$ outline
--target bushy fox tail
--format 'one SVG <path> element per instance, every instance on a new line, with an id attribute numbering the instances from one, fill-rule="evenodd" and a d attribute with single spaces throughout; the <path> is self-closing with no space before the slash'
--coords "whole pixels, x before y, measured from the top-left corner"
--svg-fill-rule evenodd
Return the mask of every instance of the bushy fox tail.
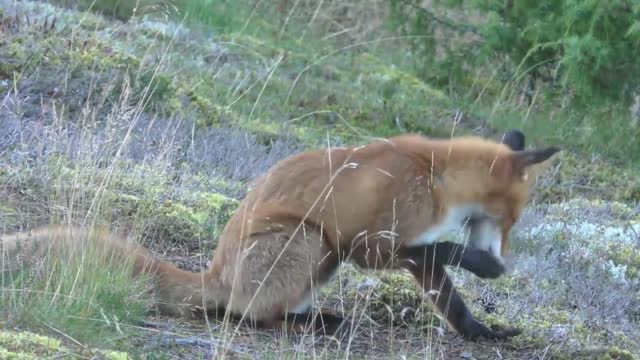
<path id="1" fill-rule="evenodd" d="M 152 290 L 157 300 L 157 306 L 161 312 L 169 314 L 190 315 L 195 308 L 211 310 L 225 306 L 228 296 L 221 286 L 216 274 L 210 271 L 197 273 L 182 270 L 173 265 L 154 256 L 146 249 L 103 227 L 94 227 L 90 229 L 73 226 L 52 225 L 39 227 L 31 231 L 7 233 L 1 235 L 0 254 L 0 272 L 12 271 L 22 266 L 39 261 L 48 256 L 71 256 L 80 255 L 91 250 L 90 253 L 105 257 L 120 264 L 130 261 L 133 276 L 147 275 L 152 283 Z"/>

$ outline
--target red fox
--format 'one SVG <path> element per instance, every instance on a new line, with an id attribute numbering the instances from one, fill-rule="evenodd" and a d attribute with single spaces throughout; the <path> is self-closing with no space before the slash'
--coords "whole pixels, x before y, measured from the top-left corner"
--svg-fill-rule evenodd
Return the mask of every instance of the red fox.
<path id="1" fill-rule="evenodd" d="M 329 281 L 342 262 L 349 261 L 364 269 L 383 270 L 405 270 L 411 273 L 452 328 L 466 338 L 504 339 L 519 334 L 521 330 L 512 328 L 490 329 L 474 318 L 448 276 L 444 266 L 457 265 L 483 278 L 495 278 L 505 273 L 503 258 L 508 252 L 509 233 L 527 202 L 537 164 L 541 164 L 560 150 L 556 147 L 534 150 L 524 150 L 525 137 L 520 131 L 512 130 L 505 134 L 501 142 L 474 137 L 435 139 L 413 134 L 388 138 L 363 146 L 303 152 L 280 161 L 257 180 L 224 228 L 208 271 L 200 273 L 187 272 L 153 257 L 142 247 L 128 252 L 121 249 L 121 255 L 134 254 L 134 274 L 145 272 L 155 278 L 155 289 L 161 301 L 160 308 L 168 313 L 183 313 L 194 307 L 209 310 L 224 308 L 228 313 L 243 317 L 262 327 L 286 327 L 289 331 L 303 332 L 310 319 L 313 331 L 335 333 L 344 323 L 342 316 L 324 311 L 311 311 L 312 292 Z M 85 230 L 60 227 L 43 227 L 33 232 L 33 237 L 54 240 Z M 443 234 L 463 226 L 469 232 L 468 245 L 438 241 Z M 27 238 L 28 234 L 4 234 L 1 241 L 11 251 L 16 239 Z M 100 230 L 99 237 L 109 244 L 121 243 L 114 234 Z"/>

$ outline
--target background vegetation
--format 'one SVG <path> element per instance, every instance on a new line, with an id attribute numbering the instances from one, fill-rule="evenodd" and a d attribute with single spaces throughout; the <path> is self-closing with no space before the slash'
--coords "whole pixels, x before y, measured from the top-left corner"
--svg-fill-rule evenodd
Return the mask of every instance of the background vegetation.
<path id="1" fill-rule="evenodd" d="M 316 338 L 284 339 L 215 321 L 193 323 L 152 314 L 153 295 L 145 292 L 147 283 L 128 279 L 126 264 L 115 264 L 92 249 L 15 265 L 2 259 L 0 356 L 96 356 L 160 358 L 260 357 L 473 358 L 633 359 L 640 342 L 640 181 L 640 85 L 640 5 L 633 1 L 578 1 L 320 0 L 235 1 L 217 0 L 52 0 L 48 2 L 0 0 L 0 225 L 4 231 L 24 230 L 43 223 L 105 224 L 126 232 L 162 257 L 192 271 L 206 268 L 220 231 L 253 179 L 282 158 L 304 149 L 366 142 L 376 137 L 416 131 L 433 137 L 469 134 L 497 137 L 506 129 L 523 128 L 531 145 L 559 144 L 564 150 L 550 171 L 541 178 L 530 207 L 513 234 L 517 268 L 507 277 L 493 282 L 481 281 L 464 272 L 452 271 L 474 313 L 486 322 L 522 325 L 526 333 L 510 344 L 464 343 L 439 322 L 409 278 L 399 274 L 363 274 L 348 266 L 317 301 L 319 305 L 354 314 L 358 334 L 340 342 Z M 26 330 L 57 338 L 56 343 L 35 336 Z M 93 347 L 125 351 L 128 355 L 97 350 Z"/>

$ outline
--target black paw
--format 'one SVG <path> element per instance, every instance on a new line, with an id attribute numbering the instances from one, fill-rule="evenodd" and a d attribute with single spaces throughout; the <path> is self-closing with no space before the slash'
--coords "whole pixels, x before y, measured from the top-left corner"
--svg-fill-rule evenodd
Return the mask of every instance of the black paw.
<path id="1" fill-rule="evenodd" d="M 492 333 L 489 337 L 489 339 L 500 340 L 506 340 L 512 337 L 518 336 L 522 334 L 522 329 L 510 327 L 501 327 L 496 325 L 492 325 L 491 328 Z"/>
<path id="2" fill-rule="evenodd" d="M 470 249 L 466 249 L 463 256 L 460 266 L 481 278 L 488 278 L 495 279 L 502 275 L 506 272 L 506 268 L 500 260 L 485 250 Z"/>
<path id="3" fill-rule="evenodd" d="M 499 327 L 494 325 L 491 329 L 474 319 L 471 319 L 468 323 L 464 330 L 462 331 L 462 335 L 469 340 L 476 341 L 481 339 L 497 341 L 502 341 L 507 340 L 512 337 L 518 336 L 522 333 L 521 329 L 506 327 Z"/>
<path id="4" fill-rule="evenodd" d="M 331 336 L 335 336 L 342 337 L 343 334 L 348 333 L 350 329 L 349 322 L 342 316 L 332 312 L 323 309 L 314 319 L 316 331 L 322 335 Z"/>

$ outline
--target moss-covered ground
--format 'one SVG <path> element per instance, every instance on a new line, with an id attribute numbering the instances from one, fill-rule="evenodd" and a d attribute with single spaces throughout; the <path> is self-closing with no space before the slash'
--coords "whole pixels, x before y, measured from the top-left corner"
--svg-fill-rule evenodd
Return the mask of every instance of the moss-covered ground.
<path id="1" fill-rule="evenodd" d="M 66 346 L 59 340 L 25 331 L 2 331 L 0 334 L 0 355 L 1 359 L 30 360 L 56 358 L 70 358 L 79 357 L 99 358 L 107 360 L 127 360 L 131 358 L 125 352 L 109 351 L 104 351 L 79 347 L 80 346 L 70 347 Z"/>
<path id="2" fill-rule="evenodd" d="M 224 26 L 217 28 L 167 20 L 160 16 L 124 20 L 39 2 L 0 0 L 0 227 L 7 232 L 49 222 L 77 222 L 133 230 L 137 240 L 167 260 L 192 271 L 206 268 L 220 231 L 253 179 L 280 159 L 306 148 L 365 142 L 372 138 L 412 131 L 438 136 L 470 133 L 496 136 L 504 123 L 486 121 L 481 112 L 460 117 L 453 96 L 414 77 L 408 69 L 391 64 L 398 54 L 386 55 L 380 42 L 365 39 L 358 45 L 323 42 L 309 35 L 288 31 L 265 16 L 256 16 L 250 26 L 235 18 L 213 18 Z M 195 321 L 157 316 L 145 310 L 151 301 L 140 282 L 128 281 L 121 266 L 77 257 L 62 264 L 49 260 L 18 270 L 2 268 L 0 358 L 210 358 L 224 353 L 231 358 L 336 358 L 599 359 L 637 359 L 640 352 L 640 208 L 640 170 L 621 158 L 600 156 L 597 145 L 582 148 L 571 141 L 540 180 L 529 208 L 514 231 L 514 269 L 507 277 L 485 282 L 454 268 L 453 275 L 473 313 L 488 323 L 517 325 L 525 329 L 522 336 L 506 343 L 466 342 L 451 332 L 432 311 L 410 277 L 402 273 L 365 273 L 346 265 L 317 299 L 317 305 L 348 313 L 353 318 L 354 336 L 342 341 L 312 337 L 289 339 L 240 327 L 231 332 L 221 321 Z M 535 129 L 530 143 L 543 144 L 564 140 Z"/>

